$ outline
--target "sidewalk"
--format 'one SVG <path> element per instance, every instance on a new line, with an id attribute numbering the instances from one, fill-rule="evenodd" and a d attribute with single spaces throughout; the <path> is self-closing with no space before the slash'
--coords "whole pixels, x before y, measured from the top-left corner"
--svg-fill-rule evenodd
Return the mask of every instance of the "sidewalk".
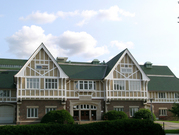
<path id="1" fill-rule="evenodd" d="M 163 128 L 163 122 L 164 124 L 164 130 L 173 129 L 179 129 L 179 123 L 175 123 L 163 121 L 155 121 L 155 123 L 158 123 L 162 125 Z"/>

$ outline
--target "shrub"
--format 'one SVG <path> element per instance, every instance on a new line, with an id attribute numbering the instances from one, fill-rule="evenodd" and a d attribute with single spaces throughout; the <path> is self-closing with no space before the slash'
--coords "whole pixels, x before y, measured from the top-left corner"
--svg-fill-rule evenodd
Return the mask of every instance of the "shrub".
<path id="1" fill-rule="evenodd" d="M 51 111 L 44 115 L 42 119 L 41 118 L 41 123 L 54 123 L 65 124 L 63 123 L 73 124 L 74 122 L 73 118 L 68 111 L 64 110 L 54 110 L 56 111 Z"/>
<path id="2" fill-rule="evenodd" d="M 133 118 L 138 119 L 144 119 L 151 120 L 151 111 L 149 109 L 145 109 L 143 108 L 141 109 L 137 112 L 135 113 Z M 153 119 L 155 122 L 156 119 L 156 117 L 153 112 Z"/>
<path id="3" fill-rule="evenodd" d="M 110 135 L 111 134 L 118 135 L 165 135 L 164 131 L 160 125 L 148 120 L 128 119 L 124 119 L 120 120 L 116 120 L 108 121 L 98 122 L 87 124 L 78 125 L 74 124 L 43 124 L 43 123 L 31 125 L 27 125 L 7 126 L 0 126 L 0 134 L 3 135 L 12 135 L 16 134 L 21 135 L 41 135 L 39 134 L 48 135 L 85 135 L 105 135 L 103 134 Z"/>
<path id="4" fill-rule="evenodd" d="M 113 120 L 122 119 L 127 119 L 128 118 L 127 114 L 122 111 L 118 111 L 113 110 L 109 111 L 103 115 L 103 119 L 107 118 L 105 119 L 109 120 Z"/>

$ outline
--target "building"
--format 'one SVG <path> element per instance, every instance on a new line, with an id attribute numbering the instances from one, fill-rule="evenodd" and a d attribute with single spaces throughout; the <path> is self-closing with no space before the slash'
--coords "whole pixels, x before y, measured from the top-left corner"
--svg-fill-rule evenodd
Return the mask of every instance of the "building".
<path id="1" fill-rule="evenodd" d="M 85 120 L 101 120 L 103 113 L 111 110 L 124 111 L 130 118 L 141 108 L 150 108 L 151 103 L 149 99 L 153 98 L 152 105 L 153 111 L 158 119 L 171 119 L 172 114 L 166 110 L 171 108 L 174 102 L 179 103 L 179 80 L 171 71 L 167 66 L 154 66 L 151 62 L 146 62 L 145 65 L 139 65 L 127 48 L 106 63 L 95 59 L 91 62 L 75 62 L 67 61 L 67 57 L 58 57 L 55 59 L 48 50 L 43 43 L 42 43 L 30 57 L 28 60 L 10 59 L 0 59 L 0 123 L 12 123 L 23 124 L 38 123 L 46 113 L 52 110 L 57 110 L 66 109 L 75 119 L 80 121 Z"/>

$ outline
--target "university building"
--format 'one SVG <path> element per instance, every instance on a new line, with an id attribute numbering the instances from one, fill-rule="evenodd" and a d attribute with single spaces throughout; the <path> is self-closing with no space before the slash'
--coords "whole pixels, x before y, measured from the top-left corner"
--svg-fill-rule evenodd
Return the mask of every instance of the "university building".
<path id="1" fill-rule="evenodd" d="M 149 62 L 147 62 L 143 65 L 139 65 L 127 48 L 106 63 L 95 59 L 91 62 L 76 62 L 68 61 L 66 57 L 58 57 L 55 59 L 48 50 L 43 43 L 35 50 L 28 60 L 12 59 L 0 59 L 0 124 L 8 123 L 25 124 L 38 123 L 46 113 L 52 110 L 58 110 L 65 109 L 78 121 L 84 121 L 101 120 L 104 113 L 111 110 L 124 111 L 130 119 L 134 114 L 137 111 L 141 108 L 151 109 L 151 98 L 152 100 L 152 110 L 158 119 L 173 119 L 172 114 L 168 111 L 172 106 L 174 102 L 179 104 L 179 80 L 167 66 L 156 66 Z"/>

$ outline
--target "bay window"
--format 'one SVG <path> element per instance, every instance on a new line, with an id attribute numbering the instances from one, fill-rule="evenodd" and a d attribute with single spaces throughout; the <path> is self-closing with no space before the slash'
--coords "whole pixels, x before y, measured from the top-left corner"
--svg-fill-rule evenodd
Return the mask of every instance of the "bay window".
<path id="1" fill-rule="evenodd" d="M 82 90 L 94 90 L 96 89 L 95 86 L 96 88 L 95 83 L 94 81 L 75 81 L 75 89 Z"/>
<path id="2" fill-rule="evenodd" d="M 57 89 L 57 79 L 45 79 L 45 88 L 48 89 Z"/>
<path id="3" fill-rule="evenodd" d="M 125 81 L 123 80 L 114 80 L 114 90 L 125 90 Z"/>
<path id="4" fill-rule="evenodd" d="M 28 85 L 26 85 L 28 89 L 38 89 L 39 87 L 39 78 L 28 78 L 26 79 L 27 83 L 26 84 Z"/>
<path id="5" fill-rule="evenodd" d="M 130 90 L 140 90 L 141 88 L 141 82 L 139 81 L 130 81 Z"/>

